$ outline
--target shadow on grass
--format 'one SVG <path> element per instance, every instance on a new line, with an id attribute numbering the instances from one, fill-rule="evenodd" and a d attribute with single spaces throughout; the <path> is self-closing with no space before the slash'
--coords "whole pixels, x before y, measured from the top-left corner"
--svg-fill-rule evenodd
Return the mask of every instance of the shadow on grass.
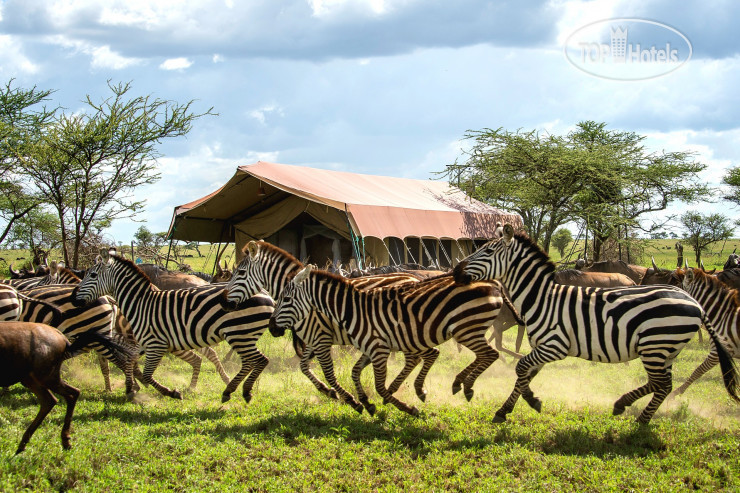
<path id="1" fill-rule="evenodd" d="M 488 423 L 473 427 L 478 430 L 460 439 L 460 430 L 448 427 L 444 417 L 426 419 L 394 414 L 396 410 L 380 410 L 375 417 L 359 416 L 349 413 L 327 413 L 320 410 L 282 410 L 266 417 L 234 416 L 233 410 L 221 409 L 169 410 L 131 406 L 112 406 L 91 412 L 79 411 L 75 416 L 75 422 L 82 426 L 87 422 L 113 420 L 132 425 L 145 425 L 151 428 L 146 432 L 154 438 L 166 439 L 191 435 L 195 433 L 211 436 L 214 440 L 243 442 L 246 436 L 262 435 L 265 439 L 282 441 L 288 446 L 296 446 L 308 439 L 331 438 L 357 444 L 409 450 L 414 457 L 424 457 L 433 452 L 446 451 L 457 452 L 514 445 L 548 454 L 603 457 L 619 456 L 630 457 L 643 457 L 665 450 L 666 446 L 653 425 L 620 422 L 610 417 L 592 424 L 584 423 L 580 426 L 561 425 L 555 422 L 538 433 L 528 421 L 496 425 Z"/>

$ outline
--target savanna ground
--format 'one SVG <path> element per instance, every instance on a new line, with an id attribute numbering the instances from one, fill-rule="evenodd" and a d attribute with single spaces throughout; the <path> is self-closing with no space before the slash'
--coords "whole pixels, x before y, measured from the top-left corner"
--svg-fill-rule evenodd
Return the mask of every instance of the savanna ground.
<path id="1" fill-rule="evenodd" d="M 479 378 L 472 402 L 450 392 L 453 376 L 472 360 L 472 353 L 447 342 L 427 381 L 428 401 L 421 404 L 407 384 L 396 395 L 420 407 L 422 417 L 414 418 L 384 404 L 371 392 L 379 411 L 373 417 L 321 396 L 299 370 L 288 338 L 274 339 L 266 332 L 259 344 L 271 361 L 256 385 L 252 403 L 246 404 L 238 392 L 223 406 L 219 399 L 224 386 L 210 362 L 204 362 L 199 387 L 180 401 L 162 397 L 150 388 L 142 389 L 135 404 L 124 402 L 121 373 L 113 371 L 114 391 L 105 394 L 95 357 L 85 355 L 66 363 L 65 378 L 83 391 L 73 420 L 72 451 L 62 451 L 59 437 L 65 406 L 60 402 L 34 436 L 25 452 L 13 457 L 19 439 L 38 409 L 32 395 L 17 385 L 0 397 L 0 490 L 63 491 L 501 491 L 668 491 L 690 489 L 737 491 L 740 487 L 740 407 L 727 396 L 716 368 L 682 395 L 663 404 L 649 426 L 640 426 L 633 421 L 648 399 L 644 398 L 620 417 L 611 416 L 612 403 L 623 393 L 645 382 L 642 364 L 597 364 L 571 359 L 549 365 L 534 379 L 533 390 L 544 401 L 541 415 L 520 401 L 506 424 L 492 425 L 492 417 L 512 388 L 515 378 L 512 358 L 498 361 Z M 709 346 L 694 340 L 674 364 L 675 387 L 704 359 Z M 182 389 L 189 383 L 190 368 L 168 356 L 155 375 L 161 382 Z M 336 364 L 341 384 L 352 390 L 349 371 L 356 355 L 353 351 L 338 350 Z M 372 390 L 372 376 L 365 370 L 364 385 Z M 392 362 L 393 371 L 400 369 L 401 356 Z M 514 334 L 507 334 L 505 343 L 512 348 Z M 236 367 L 230 362 L 226 368 L 233 374 Z M 227 348 L 222 344 L 217 350 L 223 356 Z"/>

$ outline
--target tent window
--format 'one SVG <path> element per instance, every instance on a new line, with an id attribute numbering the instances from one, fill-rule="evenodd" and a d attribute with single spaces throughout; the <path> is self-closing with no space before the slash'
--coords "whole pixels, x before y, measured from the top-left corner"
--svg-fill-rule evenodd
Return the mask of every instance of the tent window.
<path id="1" fill-rule="evenodd" d="M 423 246 L 422 251 L 423 255 L 423 259 L 422 265 L 429 266 L 436 266 L 438 259 L 437 245 L 438 243 L 437 239 L 423 239 Z"/>
<path id="2" fill-rule="evenodd" d="M 388 237 L 388 248 L 391 258 L 391 264 L 395 265 L 405 263 L 405 246 L 402 240 L 398 238 L 394 237 Z"/>
<path id="3" fill-rule="evenodd" d="M 420 242 L 419 238 L 411 237 L 406 237 L 406 244 L 408 249 L 406 263 L 417 263 L 422 264 L 421 249 Z"/>
<path id="4" fill-rule="evenodd" d="M 442 240 L 437 242 L 438 244 L 438 248 L 440 249 L 438 257 L 439 257 L 439 266 L 444 269 L 452 267 L 448 259 L 452 259 L 452 240 Z M 444 251 L 443 253 L 442 248 Z"/>

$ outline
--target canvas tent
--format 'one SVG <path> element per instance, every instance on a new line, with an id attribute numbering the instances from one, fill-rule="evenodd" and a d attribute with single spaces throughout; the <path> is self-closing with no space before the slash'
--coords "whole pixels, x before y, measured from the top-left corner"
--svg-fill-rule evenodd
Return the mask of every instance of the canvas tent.
<path id="1" fill-rule="evenodd" d="M 321 265 L 327 260 L 346 263 L 350 257 L 360 263 L 369 261 L 376 265 L 411 262 L 449 266 L 452 259 L 466 255 L 474 249 L 472 241 L 492 238 L 497 222 L 521 225 L 521 218 L 467 197 L 463 192 L 442 181 L 408 179 L 360 174 L 265 162 L 257 163 L 238 167 L 236 173 L 224 186 L 202 198 L 175 208 L 169 232 L 170 239 L 218 243 L 235 242 L 238 252 L 250 240 L 264 239 L 280 246 L 298 257 Z"/>

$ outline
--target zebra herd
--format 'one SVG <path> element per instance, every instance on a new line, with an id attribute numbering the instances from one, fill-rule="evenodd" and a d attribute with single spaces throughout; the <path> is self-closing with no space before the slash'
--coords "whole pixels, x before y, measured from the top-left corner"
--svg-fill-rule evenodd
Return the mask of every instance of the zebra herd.
<path id="1" fill-rule="evenodd" d="M 386 402 L 414 416 L 419 410 L 393 395 L 420 362 L 423 366 L 413 385 L 419 399 L 425 400 L 424 380 L 439 355 L 438 346 L 451 338 L 475 353 L 475 360 L 456 375 L 451 393 L 462 392 L 469 401 L 473 396 L 476 379 L 499 358 L 499 353 L 485 337 L 504 304 L 523 320 L 532 351 L 517 362 L 514 390 L 495 415 L 495 422 L 505 421 L 520 396 L 538 412 L 542 405 L 529 384 L 545 364 L 572 356 L 596 362 L 619 363 L 639 358 L 647 371 L 647 383 L 621 396 L 614 404 L 613 414 L 620 414 L 642 396 L 653 394 L 637 421 L 647 424 L 672 389 L 672 362 L 703 325 L 711 337 L 711 349 L 705 361 L 676 392 L 681 393 L 695 380 L 719 363 L 725 388 L 737 402 L 738 375 L 732 357 L 740 358 L 740 295 L 699 269 L 680 270 L 683 288 L 665 285 L 599 288 L 564 285 L 556 282 L 554 263 L 531 239 L 506 224 L 502 238 L 489 242 L 457 265 L 453 271 L 425 278 L 409 272 L 349 279 L 306 266 L 285 251 L 264 242 L 250 242 L 228 283 L 160 291 L 133 262 L 104 250 L 98 263 L 86 271 L 82 280 L 62 269 L 31 287 L 0 285 L 0 319 L 46 323 L 55 326 L 71 340 L 89 330 L 136 346 L 145 357 L 143 373 L 134 358 L 125 361 L 101 344 L 89 346 L 99 354 L 108 389 L 107 365 L 110 360 L 125 373 L 126 393 L 131 398 L 138 389 L 137 379 L 171 398 L 181 399 L 183 394 L 158 382 L 153 376 L 164 355 L 170 352 L 194 365 L 191 387 L 197 382 L 201 352 L 221 367 L 212 346 L 225 340 L 242 361 L 238 373 L 231 379 L 220 369 L 226 387 L 221 396 L 225 403 L 241 383 L 244 400 L 250 402 L 254 384 L 269 362 L 256 343 L 268 328 L 274 337 L 291 330 L 301 369 L 321 393 L 343 401 L 358 411 L 376 412 L 360 382 L 361 370 L 371 364 L 377 393 Z M 361 355 L 351 371 L 356 397 L 337 382 L 331 355 L 332 345 L 354 345 Z M 399 375 L 387 386 L 387 360 L 393 351 L 402 351 L 406 363 Z M 317 357 L 328 386 L 312 372 L 308 363 Z"/>

